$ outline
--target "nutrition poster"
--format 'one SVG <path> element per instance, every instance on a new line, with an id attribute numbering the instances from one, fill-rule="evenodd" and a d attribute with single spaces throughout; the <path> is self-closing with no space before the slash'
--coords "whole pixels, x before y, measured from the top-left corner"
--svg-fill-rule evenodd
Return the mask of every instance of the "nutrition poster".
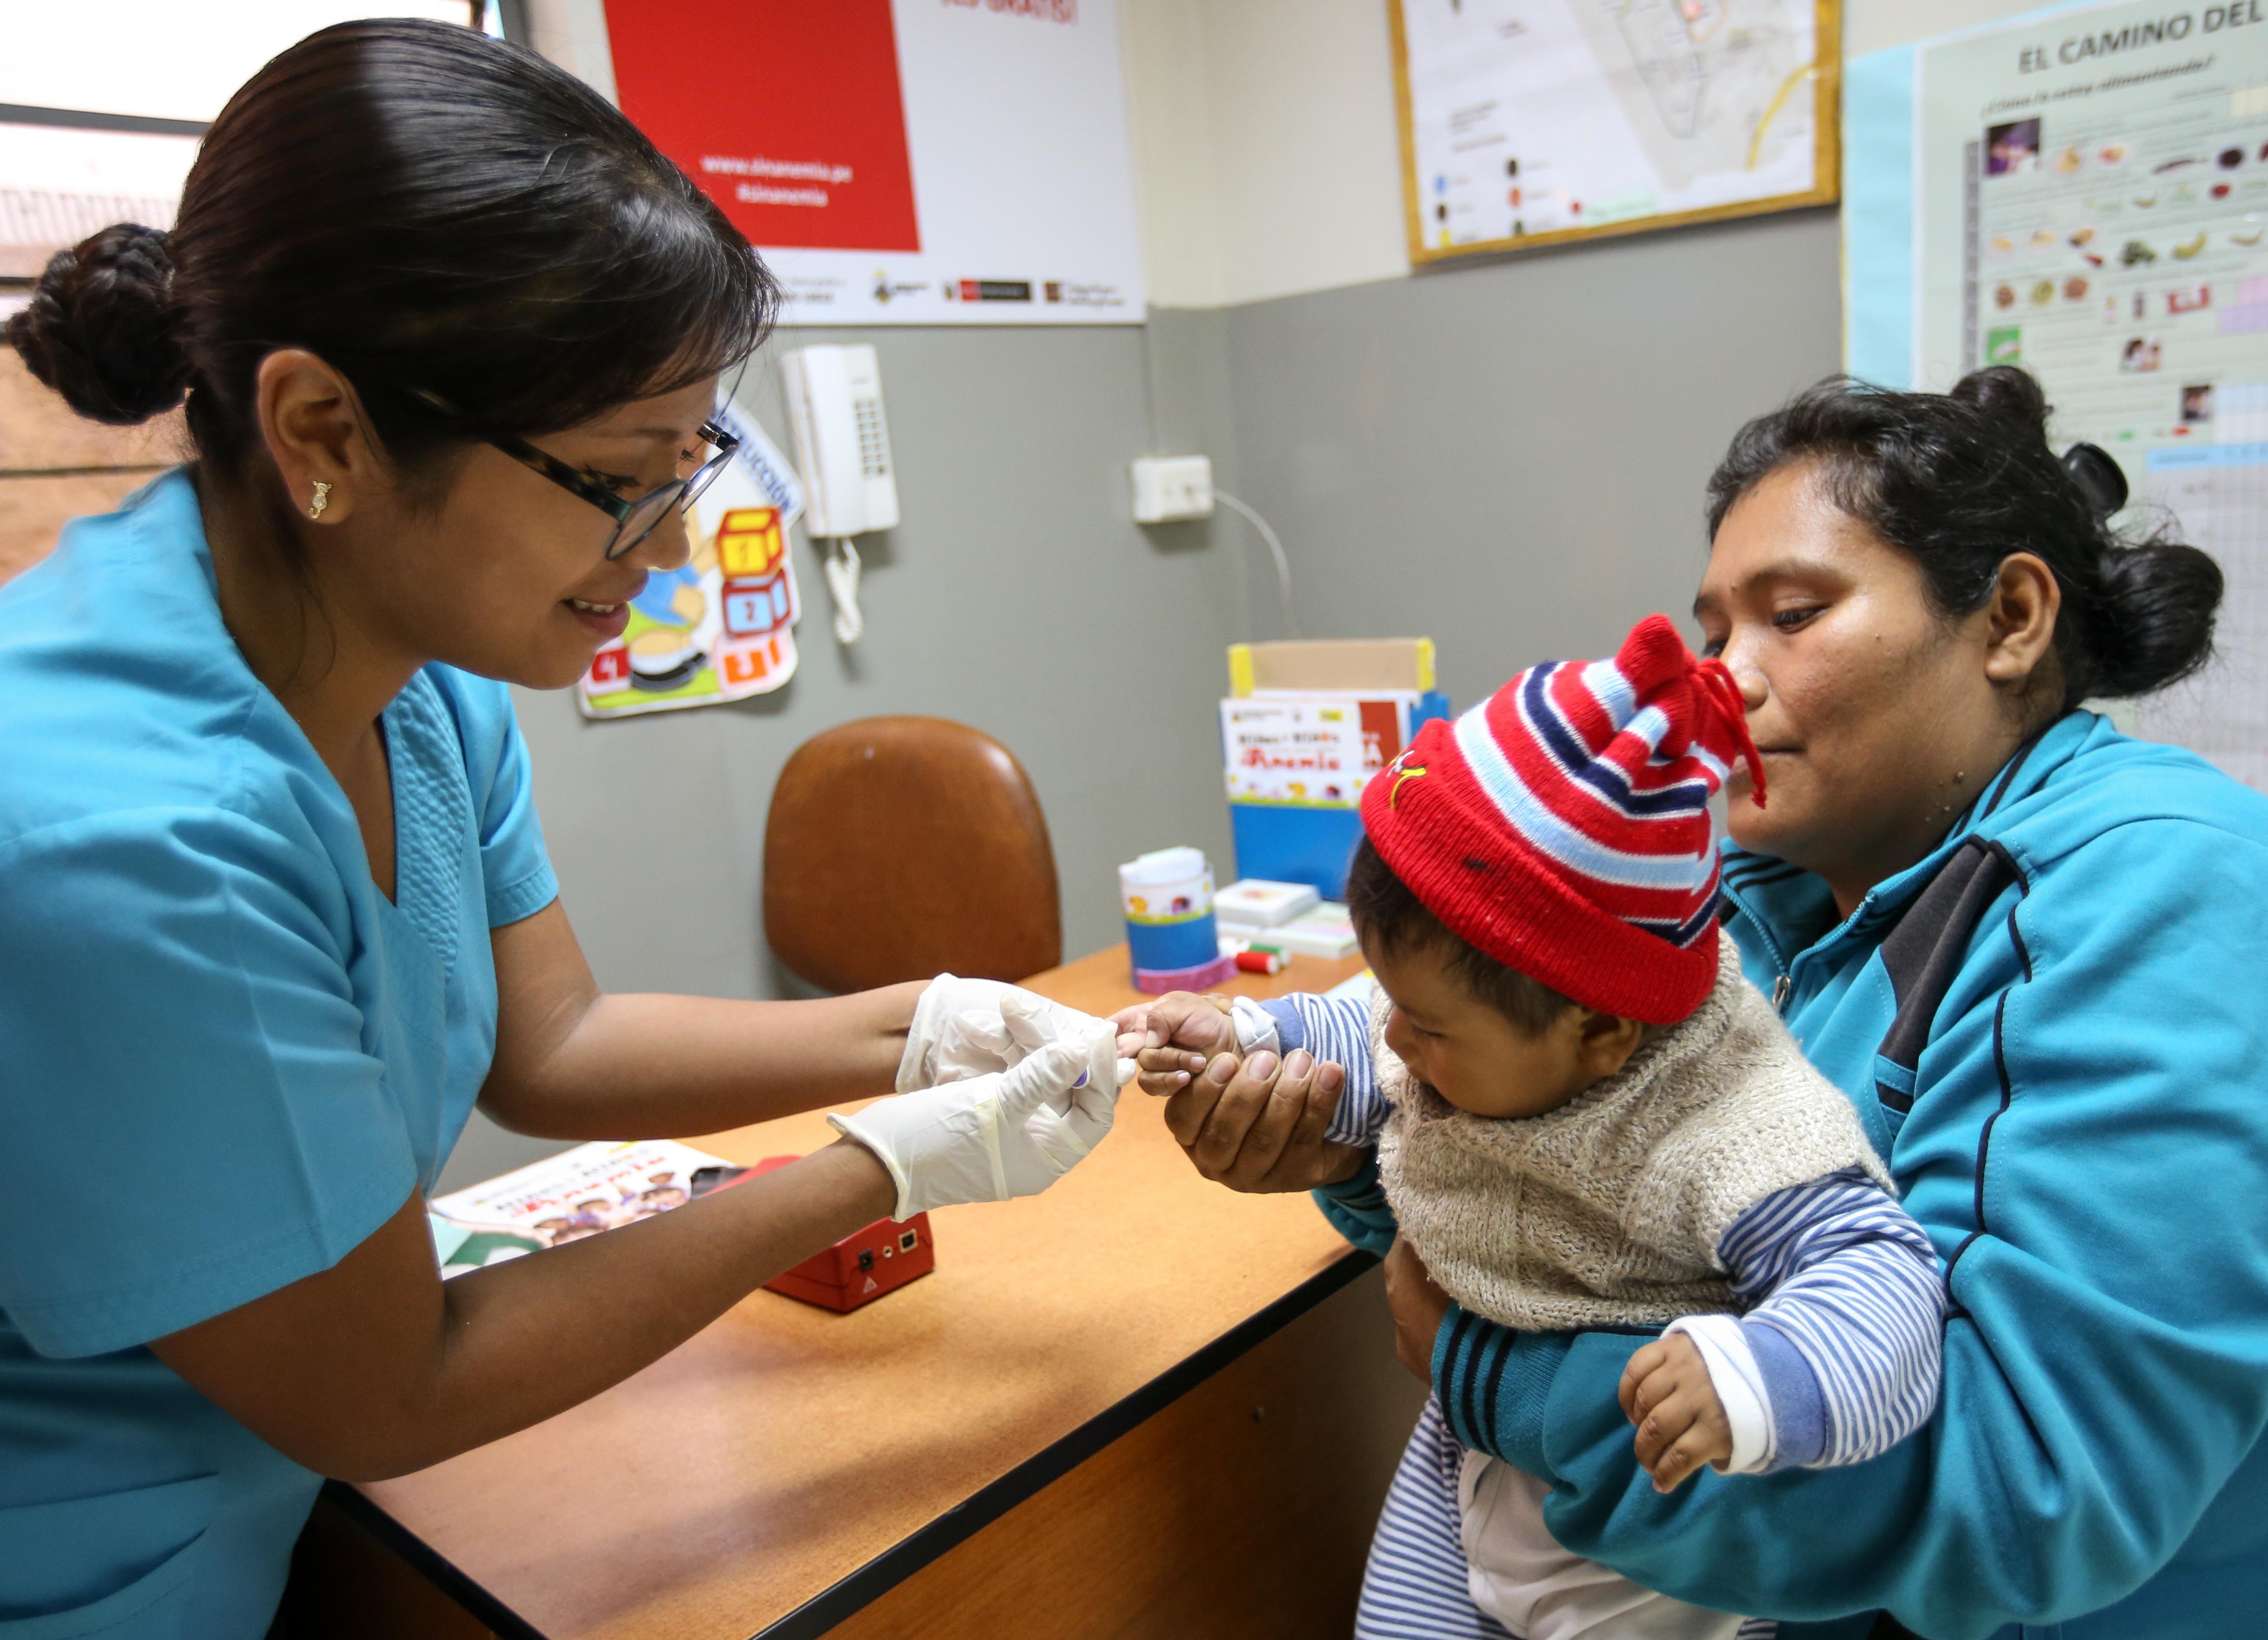
<path id="1" fill-rule="evenodd" d="M 2117 4 L 2067 8 L 1918 48 L 1913 63 L 1911 184 L 1912 317 L 1905 380 L 1937 390 L 1983 364 L 2019 364 L 2039 378 L 2055 410 L 2055 441 L 2092 440 L 2120 460 L 2138 505 L 2122 522 L 2141 527 L 2166 520 L 2221 561 L 2230 585 L 2220 627 L 2220 658 L 2205 674 L 2135 709 L 2138 732 L 2191 746 L 2249 783 L 2268 790 L 2268 0 L 2222 4 Z M 1871 209 L 1854 180 L 1852 212 Z"/>
<path id="2" fill-rule="evenodd" d="M 1834 201 L 1837 196 L 1837 7 L 1833 0 L 1391 0 L 1410 257 L 1420 262 Z"/>
<path id="3" fill-rule="evenodd" d="M 789 325 L 1141 323 L 1145 312 L 1115 0 L 604 0 L 619 104 L 748 234 L 783 283 Z"/>

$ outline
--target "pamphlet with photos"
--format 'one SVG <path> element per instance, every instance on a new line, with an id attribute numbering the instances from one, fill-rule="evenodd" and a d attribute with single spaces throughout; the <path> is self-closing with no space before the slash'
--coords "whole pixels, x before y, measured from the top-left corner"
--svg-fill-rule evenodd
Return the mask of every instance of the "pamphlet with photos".
<path id="1" fill-rule="evenodd" d="M 739 1178 L 747 1169 L 674 1141 L 591 1142 L 472 1188 L 432 1199 L 429 1220 L 445 1277 L 500 1262 L 667 1211 Z"/>

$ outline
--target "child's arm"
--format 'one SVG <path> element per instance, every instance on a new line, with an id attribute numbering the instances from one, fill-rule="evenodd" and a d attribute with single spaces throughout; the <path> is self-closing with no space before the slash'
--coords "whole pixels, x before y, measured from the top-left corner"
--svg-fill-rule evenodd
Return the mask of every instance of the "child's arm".
<path id="1" fill-rule="evenodd" d="M 1271 1045 L 1286 1053 L 1303 1048 L 1318 1062 L 1343 1066 L 1346 1079 L 1325 1138 L 1361 1151 L 1373 1149 L 1388 1110 L 1377 1084 L 1371 1047 L 1372 1011 L 1366 998 L 1297 994 L 1256 1004 L 1238 998 L 1240 1030 L 1247 1009 L 1265 1018 L 1275 1032 Z M 1381 1184 L 1374 1156 L 1366 1156 L 1351 1178 L 1314 1189 L 1313 1197 L 1329 1222 L 1354 1246 L 1383 1259 L 1395 1243 L 1399 1230 Z"/>
<path id="2" fill-rule="evenodd" d="M 1631 1357 L 1618 1390 L 1624 1412 L 1638 1427 L 1637 1454 L 1661 1492 L 1673 1489 L 1704 1463 L 1736 1474 L 1853 1464 L 1877 1455 L 1916 1430 L 1934 1408 L 1941 1368 L 1943 1293 L 1934 1251 L 1926 1234 L 1886 1191 L 1854 1170 L 1778 1193 L 1747 1210 L 1727 1232 L 1719 1250 L 1745 1315 L 1688 1317 Z"/>
<path id="3" fill-rule="evenodd" d="M 1265 1017 L 1275 1030 L 1277 1045 L 1283 1053 L 1303 1048 L 1320 1063 L 1336 1063 L 1344 1068 L 1347 1080 L 1325 1137 L 1333 1143 L 1362 1148 L 1373 1146 L 1388 1112 L 1377 1084 L 1371 1047 L 1372 1013 L 1367 999 L 1301 993 L 1258 1004 L 1240 1003 Z"/>

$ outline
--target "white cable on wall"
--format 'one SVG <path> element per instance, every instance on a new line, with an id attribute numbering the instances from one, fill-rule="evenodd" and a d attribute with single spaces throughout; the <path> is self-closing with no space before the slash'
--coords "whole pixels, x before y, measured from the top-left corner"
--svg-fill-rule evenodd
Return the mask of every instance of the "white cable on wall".
<path id="1" fill-rule="evenodd" d="M 863 563 L 851 537 L 840 537 L 827 541 L 823 570 L 835 607 L 833 629 L 839 644 L 847 646 L 857 643 L 864 633 L 864 617 L 858 598 Z"/>
<path id="2" fill-rule="evenodd" d="M 1291 635 L 1296 638 L 1302 636 L 1293 605 L 1291 572 L 1286 554 L 1276 532 L 1253 507 L 1216 486 L 1211 491 L 1214 500 L 1229 507 L 1248 522 L 1262 537 L 1273 558 L 1285 620 Z"/>

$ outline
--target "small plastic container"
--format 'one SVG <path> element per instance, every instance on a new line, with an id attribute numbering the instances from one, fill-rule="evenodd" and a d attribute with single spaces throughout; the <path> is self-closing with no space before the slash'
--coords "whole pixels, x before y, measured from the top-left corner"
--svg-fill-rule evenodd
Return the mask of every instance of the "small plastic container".
<path id="1" fill-rule="evenodd" d="M 1120 887 L 1135 987 L 1149 994 L 1214 985 L 1235 972 L 1234 958 L 1220 956 L 1213 908 L 1213 879 L 1203 851 L 1189 846 L 1145 853 L 1119 868 Z"/>

